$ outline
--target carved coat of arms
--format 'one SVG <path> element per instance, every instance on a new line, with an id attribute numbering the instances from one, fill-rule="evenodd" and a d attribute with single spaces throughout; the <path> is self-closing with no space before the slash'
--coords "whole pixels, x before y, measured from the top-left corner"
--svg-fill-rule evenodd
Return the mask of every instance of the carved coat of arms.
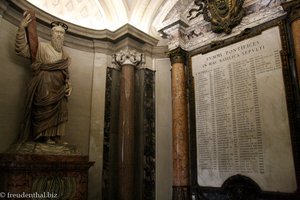
<path id="1" fill-rule="evenodd" d="M 199 7 L 199 9 L 191 9 L 189 13 L 190 14 L 189 18 L 192 14 L 192 12 L 196 11 L 198 12 L 196 16 L 197 17 L 199 14 L 203 14 L 205 20 L 211 22 L 211 28 L 213 32 L 219 33 L 224 32 L 228 34 L 231 33 L 233 27 L 237 26 L 241 21 L 245 14 L 243 7 L 244 0 L 196 0 L 194 1 L 195 5 Z M 189 19 L 191 20 L 195 17 L 194 17 Z"/>

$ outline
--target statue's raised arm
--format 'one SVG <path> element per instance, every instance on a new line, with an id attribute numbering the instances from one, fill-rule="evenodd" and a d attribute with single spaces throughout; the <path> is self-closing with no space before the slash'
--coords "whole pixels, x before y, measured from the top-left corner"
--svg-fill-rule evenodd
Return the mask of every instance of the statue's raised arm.
<path id="1" fill-rule="evenodd" d="M 16 36 L 15 46 L 15 50 L 17 54 L 23 56 L 27 58 L 31 58 L 29 46 L 27 39 L 26 30 L 24 29 L 28 27 L 28 25 L 32 20 L 31 16 L 29 12 L 25 11 L 23 15 L 23 18 L 20 23 Z"/>

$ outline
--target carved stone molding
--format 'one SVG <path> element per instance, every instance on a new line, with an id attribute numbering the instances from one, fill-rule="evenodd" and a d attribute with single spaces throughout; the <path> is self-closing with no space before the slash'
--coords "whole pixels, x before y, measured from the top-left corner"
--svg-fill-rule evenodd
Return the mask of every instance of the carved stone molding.
<path id="1" fill-rule="evenodd" d="M 236 36 L 242 33 L 245 29 L 254 28 L 277 19 L 281 19 L 286 13 L 283 9 L 279 0 L 266 0 L 262 1 L 254 0 L 245 0 L 242 7 L 244 11 L 240 11 L 238 15 L 243 17 L 241 22 L 233 28 L 231 34 L 221 33 L 215 33 L 212 29 L 212 17 L 209 11 L 208 6 L 203 3 L 209 0 L 191 0 L 187 1 L 178 1 L 178 6 L 175 7 L 169 12 L 174 14 L 167 17 L 158 29 L 162 38 L 169 39 L 168 48 L 170 51 L 179 47 L 189 52 L 208 45 L 211 41 L 220 40 L 225 40 Z M 294 5 L 298 4 L 299 0 L 295 0 Z M 235 0 L 240 5 L 241 1 Z M 229 18 L 233 19 L 235 17 L 231 16 Z M 180 13 L 177 8 L 180 7 Z M 291 4 L 294 1 L 290 1 Z"/>
<path id="2" fill-rule="evenodd" d="M 119 64 L 116 59 L 116 54 L 113 54 L 112 57 L 112 61 L 111 68 L 113 68 L 117 70 L 121 70 L 121 66 Z"/>
<path id="3" fill-rule="evenodd" d="M 137 67 L 141 64 L 142 65 L 146 64 L 145 63 L 144 55 L 143 54 L 136 51 L 127 47 L 127 48 L 124 49 L 115 54 L 113 54 L 112 64 L 114 68 L 119 68 L 123 66 L 124 65 L 132 65 L 136 67 Z"/>
<path id="4" fill-rule="evenodd" d="M 185 65 L 187 57 L 187 52 L 181 48 L 179 48 L 181 47 L 177 48 L 169 52 L 168 54 L 170 58 L 172 66 L 175 63 L 184 63 Z"/>
<path id="5" fill-rule="evenodd" d="M 287 12 L 288 18 L 289 16 L 290 21 L 293 21 L 297 19 L 300 19 L 300 0 L 292 0 L 294 1 L 289 1 L 282 4 L 283 9 Z"/>
<path id="6" fill-rule="evenodd" d="M 146 66 L 146 62 L 145 55 L 143 54 L 141 54 L 141 59 L 140 63 L 135 67 L 138 69 L 143 69 L 148 68 Z"/>
<path id="7" fill-rule="evenodd" d="M 186 39 L 186 28 L 188 27 L 188 23 L 184 19 L 180 18 L 179 17 L 176 21 L 159 30 L 161 37 L 169 39 L 171 41 L 169 44 L 168 49 L 171 50 L 175 49 L 179 47 L 185 49 Z"/>

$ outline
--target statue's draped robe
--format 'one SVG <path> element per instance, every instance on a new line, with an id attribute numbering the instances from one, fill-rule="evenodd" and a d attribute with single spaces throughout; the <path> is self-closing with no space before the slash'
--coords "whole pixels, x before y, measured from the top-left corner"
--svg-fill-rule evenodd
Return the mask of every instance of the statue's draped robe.
<path id="1" fill-rule="evenodd" d="M 70 59 L 62 52 L 56 52 L 50 43 L 39 43 L 36 57 L 36 61 L 32 65 L 33 76 L 29 83 L 26 97 L 25 120 L 23 126 L 23 132 L 19 138 L 23 141 L 30 139 L 36 140 L 42 136 L 47 136 L 51 137 L 64 135 L 65 129 L 65 124 L 68 119 L 67 102 L 67 97 L 65 96 L 66 84 L 69 78 L 68 67 L 70 63 Z M 25 57 L 30 57 L 29 48 L 26 39 L 24 30 L 19 29 L 16 38 L 16 52 Z"/>

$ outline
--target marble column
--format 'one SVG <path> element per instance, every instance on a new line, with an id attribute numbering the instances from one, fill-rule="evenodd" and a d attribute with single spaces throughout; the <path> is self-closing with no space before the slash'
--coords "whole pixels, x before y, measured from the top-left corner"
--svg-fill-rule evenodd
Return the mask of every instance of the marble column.
<path id="1" fill-rule="evenodd" d="M 292 38 L 294 47 L 294 54 L 295 58 L 296 68 L 298 83 L 298 88 L 300 85 L 300 0 L 293 0 L 295 1 L 290 1 L 285 3 L 282 5 L 285 11 L 287 11 L 288 22 L 289 21 L 290 22 L 290 26 L 292 34 Z"/>
<path id="2" fill-rule="evenodd" d="M 293 37 L 294 45 L 295 57 L 297 73 L 298 81 L 298 86 L 300 86 L 300 13 L 299 11 L 299 15 L 297 20 L 293 21 L 291 25 Z M 299 10 L 300 12 L 300 9 Z"/>
<path id="3" fill-rule="evenodd" d="M 116 189 L 118 200 L 130 200 L 134 199 L 134 170 L 135 166 L 134 153 L 134 101 L 134 85 L 135 69 L 141 62 L 142 58 L 142 54 L 135 51 L 127 48 L 114 55 L 114 61 L 121 69 L 120 98 L 119 124 L 118 127 L 118 149 L 117 151 L 118 155 L 118 159 L 117 163 L 118 167 L 118 178 L 117 182 L 118 188 Z"/>
<path id="4" fill-rule="evenodd" d="M 300 114 L 299 116 L 300 110 L 300 73 L 300 0 L 292 0 L 281 4 L 283 8 L 287 13 L 286 20 L 288 28 L 287 29 L 289 32 L 288 36 L 289 40 L 289 44 L 292 44 L 293 53 L 288 55 L 290 58 L 290 66 L 292 81 L 293 97 L 295 102 L 295 106 L 293 107 L 293 111 L 290 113 L 295 116 L 295 120 L 292 120 L 291 128 L 293 126 L 293 131 L 291 132 L 292 142 L 294 154 L 294 161 L 297 183 L 298 186 L 300 184 L 300 138 L 299 134 L 300 126 Z M 298 187 L 297 192 L 300 192 L 300 188 Z M 292 59 L 295 62 L 291 62 Z"/>
<path id="5" fill-rule="evenodd" d="M 173 148 L 173 190 L 172 199 L 177 200 L 190 199 L 190 187 L 189 164 L 189 146 L 188 123 L 187 100 L 187 92 L 185 70 L 185 52 L 179 48 L 169 53 L 170 57 L 172 66 L 172 78 L 171 82 L 172 92 L 172 126 Z"/>

